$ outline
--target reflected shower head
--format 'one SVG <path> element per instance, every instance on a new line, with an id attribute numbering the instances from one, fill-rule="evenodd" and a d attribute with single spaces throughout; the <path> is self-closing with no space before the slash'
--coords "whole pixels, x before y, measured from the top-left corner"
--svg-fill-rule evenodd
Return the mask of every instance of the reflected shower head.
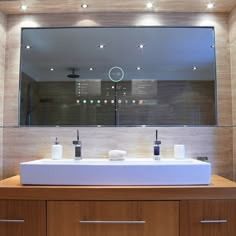
<path id="1" fill-rule="evenodd" d="M 73 79 L 81 77 L 79 76 L 81 75 L 75 74 L 75 68 L 72 68 L 72 73 L 67 75 L 68 78 L 72 78 Z"/>

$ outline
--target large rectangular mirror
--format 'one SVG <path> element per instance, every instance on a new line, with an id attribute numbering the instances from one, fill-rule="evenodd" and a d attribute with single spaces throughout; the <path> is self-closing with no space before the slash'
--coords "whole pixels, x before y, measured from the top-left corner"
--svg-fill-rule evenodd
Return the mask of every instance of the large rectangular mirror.
<path id="1" fill-rule="evenodd" d="M 22 28 L 21 57 L 20 102 L 19 125 L 24 126 L 144 126 L 217 125 L 216 111 L 215 48 L 214 29 L 209 27 L 89 27 L 80 28 Z"/>

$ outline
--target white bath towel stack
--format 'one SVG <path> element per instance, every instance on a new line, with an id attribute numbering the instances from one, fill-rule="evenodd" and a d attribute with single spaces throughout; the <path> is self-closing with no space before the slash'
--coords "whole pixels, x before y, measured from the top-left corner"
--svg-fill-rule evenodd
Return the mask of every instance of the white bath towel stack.
<path id="1" fill-rule="evenodd" d="M 124 160 L 127 156 L 127 151 L 121 150 L 110 150 L 108 154 L 109 159 L 112 160 Z"/>

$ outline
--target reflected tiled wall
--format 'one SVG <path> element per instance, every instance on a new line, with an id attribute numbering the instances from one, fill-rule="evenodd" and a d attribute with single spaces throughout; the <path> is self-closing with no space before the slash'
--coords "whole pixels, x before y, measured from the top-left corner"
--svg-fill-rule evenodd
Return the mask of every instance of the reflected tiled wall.
<path id="1" fill-rule="evenodd" d="M 159 128 L 162 141 L 162 145 L 163 157 L 169 157 L 173 151 L 173 145 L 177 143 L 186 144 L 187 157 L 195 157 L 199 155 L 207 155 L 213 166 L 213 173 L 218 174 L 232 179 L 233 175 L 232 110 L 229 40 L 228 23 L 228 14 L 164 13 L 151 13 L 147 14 L 143 13 L 93 13 L 89 14 L 55 14 L 13 15 L 8 17 L 6 64 L 4 112 L 4 178 L 19 173 L 18 167 L 20 162 L 50 156 L 50 146 L 55 136 L 59 136 L 63 144 L 65 157 L 71 157 L 73 154 L 73 148 L 71 142 L 75 136 L 75 128 L 17 128 L 18 122 L 18 100 L 20 49 L 20 39 L 21 27 L 46 27 L 93 26 L 142 26 L 146 25 L 155 26 L 214 26 L 216 37 L 217 89 L 218 111 L 218 119 L 220 127 L 209 127 L 193 128 L 187 127 L 179 128 L 167 127 Z M 155 128 L 127 128 L 81 128 L 81 136 L 83 140 L 83 152 L 84 157 L 101 157 L 106 155 L 108 150 L 118 148 L 127 150 L 130 155 L 138 157 L 151 156 L 151 144 L 153 141 Z"/>

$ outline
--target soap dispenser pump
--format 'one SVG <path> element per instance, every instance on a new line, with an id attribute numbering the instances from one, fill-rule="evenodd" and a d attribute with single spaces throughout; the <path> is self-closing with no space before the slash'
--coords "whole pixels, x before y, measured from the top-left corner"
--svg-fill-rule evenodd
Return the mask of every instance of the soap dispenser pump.
<path id="1" fill-rule="evenodd" d="M 158 130 L 156 130 L 156 140 L 154 141 L 153 150 L 154 154 L 153 152 L 154 156 L 154 159 L 159 160 L 160 160 L 160 147 L 161 141 L 158 140 Z"/>
<path id="2" fill-rule="evenodd" d="M 82 158 L 81 153 L 81 146 L 82 144 L 80 140 L 79 139 L 79 130 L 77 130 L 77 140 L 74 140 L 73 143 L 75 146 L 75 155 L 74 159 L 77 160 L 83 159 Z"/>
<path id="3" fill-rule="evenodd" d="M 54 160 L 58 160 L 62 159 L 62 145 L 59 144 L 58 137 L 56 137 L 55 142 L 52 146 L 51 151 L 51 158 Z"/>

